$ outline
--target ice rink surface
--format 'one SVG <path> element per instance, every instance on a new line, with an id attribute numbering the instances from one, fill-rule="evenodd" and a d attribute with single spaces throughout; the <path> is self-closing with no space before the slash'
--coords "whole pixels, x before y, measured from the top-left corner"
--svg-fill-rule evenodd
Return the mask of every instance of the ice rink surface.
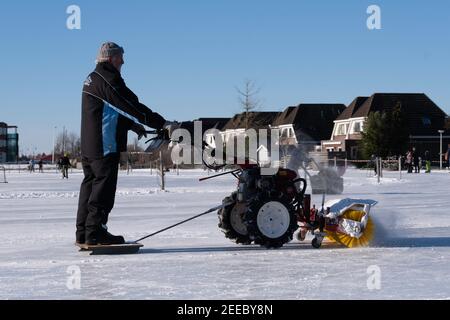
<path id="1" fill-rule="evenodd" d="M 312 248 L 308 240 L 302 243 L 295 240 L 280 249 L 268 250 L 255 246 L 242 246 L 230 242 L 217 227 L 218 220 L 215 212 L 143 241 L 144 247 L 138 255 L 92 256 L 78 251 L 74 244 L 78 190 L 82 179 L 82 172 L 74 170 L 65 181 L 54 171 L 45 173 L 7 172 L 8 184 L 0 184 L 0 299 L 450 299 L 450 173 L 434 171 L 430 174 L 403 174 L 400 181 L 398 172 L 386 172 L 380 183 L 366 170 L 348 169 L 344 177 L 345 193 L 339 196 L 328 196 L 327 200 L 345 197 L 378 200 L 378 205 L 371 211 L 377 227 L 377 238 L 373 247 L 352 249 L 326 245 L 319 249 Z M 203 182 L 197 180 L 208 173 L 198 169 L 167 173 L 166 192 L 160 191 L 155 172 L 151 175 L 149 170 L 135 171 L 128 175 L 124 172 L 120 173 L 115 207 L 110 216 L 109 229 L 111 233 L 124 235 L 127 240 L 133 240 L 213 207 L 236 188 L 236 179 L 230 175 Z M 313 195 L 313 203 L 320 207 L 321 195 Z M 80 274 L 79 288 L 73 276 Z"/>

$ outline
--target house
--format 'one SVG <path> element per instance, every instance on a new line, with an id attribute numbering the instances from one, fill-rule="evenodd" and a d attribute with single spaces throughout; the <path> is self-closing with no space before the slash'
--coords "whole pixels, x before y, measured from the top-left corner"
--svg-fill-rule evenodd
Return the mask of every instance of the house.
<path id="1" fill-rule="evenodd" d="M 422 93 L 376 93 L 369 97 L 357 97 L 339 116 L 334 122 L 334 127 L 330 139 L 322 141 L 322 149 L 331 152 L 341 151 L 346 153 L 347 158 L 352 159 L 358 159 L 358 146 L 359 142 L 362 138 L 361 134 L 364 130 L 364 125 L 370 113 L 380 111 L 378 112 L 390 111 L 400 103 L 406 115 L 410 136 L 409 144 L 417 149 L 420 155 L 429 150 L 433 157 L 438 157 L 439 151 L 439 135 L 438 131 L 445 128 L 447 114 L 436 105 L 429 97 Z M 448 133 L 443 137 L 448 140 Z"/>
<path id="2" fill-rule="evenodd" d="M 237 148 L 238 148 L 237 137 L 243 134 L 248 130 L 251 129 L 255 130 L 256 135 L 258 138 L 256 149 L 257 156 L 259 163 L 265 163 L 269 162 L 269 156 L 270 152 L 268 147 L 270 144 L 270 129 L 275 119 L 281 113 L 277 112 L 243 112 L 232 117 L 223 127 L 220 133 L 222 141 L 226 147 L 233 139 L 234 149 L 234 155 L 238 155 Z M 267 145 L 261 143 L 259 132 L 260 129 L 266 129 L 268 135 L 265 141 Z M 209 145 L 215 146 L 215 141 Z"/>
<path id="3" fill-rule="evenodd" d="M 222 139 L 225 143 L 231 139 L 239 135 L 244 133 L 248 129 L 253 129 L 257 131 L 257 133 L 259 129 L 270 129 L 274 120 L 279 114 L 279 112 L 255 112 L 245 112 L 235 115 L 223 126 L 222 130 Z"/>
<path id="4" fill-rule="evenodd" d="M 0 122 L 0 163 L 11 162 L 18 162 L 18 139 L 17 126 L 10 126 L 3 122 Z M 10 129 L 14 129 L 14 132 L 10 132 Z"/>
<path id="5" fill-rule="evenodd" d="M 209 136 L 205 135 L 206 131 L 210 129 L 216 129 L 220 131 L 224 126 L 231 118 L 199 118 L 192 121 L 185 121 L 181 122 L 180 128 L 185 129 L 189 132 L 191 137 L 192 151 L 192 156 L 194 152 L 201 152 L 201 150 L 196 150 L 194 144 L 194 122 L 200 121 L 202 129 L 202 139 Z M 149 160 L 152 161 L 158 160 L 160 151 L 162 152 L 163 160 L 166 166 L 172 166 L 171 152 L 174 145 L 168 141 L 161 143 L 150 143 L 146 148 L 145 152 L 150 154 Z"/>
<path id="6" fill-rule="evenodd" d="M 272 128 L 278 128 L 280 131 L 280 145 L 294 145 L 301 144 L 306 145 L 306 150 L 312 150 L 315 145 L 320 145 L 321 141 L 326 139 L 331 135 L 333 128 L 333 121 L 347 108 L 342 104 L 300 104 L 297 106 L 292 106 L 288 107 L 281 113 L 277 117 L 272 124 Z"/>

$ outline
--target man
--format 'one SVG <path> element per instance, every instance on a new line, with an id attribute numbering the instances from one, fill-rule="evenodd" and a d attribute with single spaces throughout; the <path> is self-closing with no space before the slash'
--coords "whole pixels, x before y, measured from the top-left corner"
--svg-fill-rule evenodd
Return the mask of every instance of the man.
<path id="1" fill-rule="evenodd" d="M 43 173 L 44 172 L 43 169 L 43 162 L 41 158 L 38 163 L 39 173 Z"/>
<path id="2" fill-rule="evenodd" d="M 121 76 L 121 68 L 124 63 L 123 56 L 124 52 L 123 48 L 112 42 L 102 44 L 98 55 L 96 68 L 87 78 L 84 83 L 82 97 L 81 144 L 82 164 L 85 178 L 81 184 L 76 226 L 76 242 L 90 245 L 101 244 L 123 244 L 125 239 L 121 236 L 114 236 L 107 231 L 108 216 L 113 207 L 117 181 L 120 152 L 126 151 L 127 139 L 127 131 L 131 130 L 138 134 L 139 139 L 146 135 L 146 131 L 142 124 L 163 131 L 165 119 L 139 102 L 138 98 L 126 85 Z"/>
<path id="3" fill-rule="evenodd" d="M 418 152 L 414 147 L 413 149 L 413 160 L 414 172 L 416 173 L 420 173 L 420 157 Z"/>
<path id="4" fill-rule="evenodd" d="M 59 161 L 62 174 L 62 179 L 66 178 L 67 180 L 68 178 L 68 171 L 69 167 L 71 167 L 70 159 L 68 157 L 68 153 L 64 153 L 63 157 L 61 157 L 60 162 Z"/>
<path id="5" fill-rule="evenodd" d="M 377 171 L 377 158 L 375 154 L 372 154 L 371 157 L 370 161 L 370 165 L 373 165 L 374 169 L 375 176 L 377 176 L 378 172 Z"/>
<path id="6" fill-rule="evenodd" d="M 447 170 L 450 170 L 450 144 L 448 144 L 448 148 L 446 153 L 445 154 L 445 161 L 447 166 Z"/>
<path id="7" fill-rule="evenodd" d="M 405 163 L 407 167 L 407 171 L 408 173 L 412 173 L 413 154 L 413 152 L 410 148 L 407 153 L 406 156 Z"/>
<path id="8" fill-rule="evenodd" d="M 430 153 L 427 149 L 424 154 L 424 157 L 426 169 L 425 173 L 431 173 L 431 158 Z"/>
<path id="9" fill-rule="evenodd" d="M 29 162 L 29 167 L 30 173 L 35 171 L 35 160 L 33 159 L 32 158 Z"/>

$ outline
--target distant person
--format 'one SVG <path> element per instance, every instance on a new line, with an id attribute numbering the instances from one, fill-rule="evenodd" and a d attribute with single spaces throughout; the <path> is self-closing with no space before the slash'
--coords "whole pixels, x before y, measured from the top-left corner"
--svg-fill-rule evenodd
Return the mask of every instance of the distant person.
<path id="1" fill-rule="evenodd" d="M 414 172 L 416 173 L 420 173 L 420 159 L 421 159 L 418 152 L 417 152 L 415 148 L 413 150 L 413 158 Z"/>
<path id="2" fill-rule="evenodd" d="M 67 153 L 66 152 L 62 158 L 60 158 L 60 166 L 62 174 L 62 179 L 66 178 L 67 180 L 68 178 L 68 169 L 71 167 L 70 160 Z"/>
<path id="3" fill-rule="evenodd" d="M 41 158 L 38 163 L 39 171 L 41 173 L 45 172 L 43 170 L 43 162 Z"/>
<path id="4" fill-rule="evenodd" d="M 405 160 L 405 164 L 407 168 L 407 172 L 409 173 L 413 173 L 412 172 L 413 165 L 412 167 L 413 161 L 413 152 L 411 149 L 407 152 Z"/>
<path id="5" fill-rule="evenodd" d="M 29 169 L 30 173 L 33 172 L 35 172 L 35 160 L 33 159 L 32 158 L 29 162 Z"/>
<path id="6" fill-rule="evenodd" d="M 431 171 L 431 160 L 430 153 L 427 149 L 424 154 L 424 158 L 426 170 L 425 173 L 430 173 Z"/>
<path id="7" fill-rule="evenodd" d="M 445 159 L 447 166 L 447 170 L 450 170 L 450 144 L 448 144 L 448 148 L 446 153 L 445 154 Z"/>
<path id="8" fill-rule="evenodd" d="M 132 159 L 130 154 L 128 154 L 127 161 L 127 174 L 129 174 L 130 170 L 132 173 Z"/>
<path id="9" fill-rule="evenodd" d="M 372 154 L 370 162 L 371 166 L 372 164 L 374 168 L 375 177 L 376 176 L 378 175 L 377 168 L 377 159 L 376 155 Z"/>

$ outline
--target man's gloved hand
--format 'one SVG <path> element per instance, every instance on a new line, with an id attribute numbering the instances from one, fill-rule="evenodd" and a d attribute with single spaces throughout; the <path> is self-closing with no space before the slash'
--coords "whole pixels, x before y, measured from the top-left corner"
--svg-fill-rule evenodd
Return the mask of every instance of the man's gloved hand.
<path id="1" fill-rule="evenodd" d="M 168 139 L 170 138 L 174 130 L 175 130 L 180 127 L 180 124 L 178 122 L 174 121 L 166 121 L 163 126 L 162 130 L 166 131 L 166 133 L 164 133 L 164 137 Z"/>
<path id="2" fill-rule="evenodd" d="M 140 124 L 135 122 L 130 129 L 138 135 L 138 140 L 139 140 L 143 137 L 145 137 L 146 139 L 147 135 L 146 130 L 144 126 Z"/>
<path id="3" fill-rule="evenodd" d="M 169 139 L 170 141 L 170 133 L 168 129 L 163 127 L 164 128 L 162 128 L 158 130 L 157 129 L 157 134 L 160 139 L 168 141 Z"/>

